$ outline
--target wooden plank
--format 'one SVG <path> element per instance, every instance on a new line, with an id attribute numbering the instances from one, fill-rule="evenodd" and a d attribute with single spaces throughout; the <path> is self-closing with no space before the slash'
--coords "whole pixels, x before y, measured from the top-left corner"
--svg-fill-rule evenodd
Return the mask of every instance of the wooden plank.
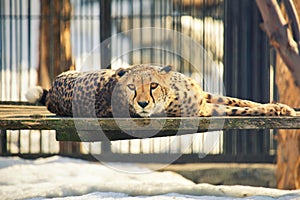
<path id="1" fill-rule="evenodd" d="M 20 105 L 1 105 L 0 103 L 0 119 L 5 118 L 16 118 L 20 117 L 22 118 L 38 116 L 43 117 L 48 116 L 56 116 L 47 110 L 45 106 L 38 106 Z"/>
<path id="2" fill-rule="evenodd" d="M 53 114 L 48 112 L 46 108 L 42 106 L 32 106 L 0 105 L 0 130 L 23 130 L 27 129 L 36 130 L 57 130 L 57 139 L 61 141 L 94 141 L 117 140 L 168 136 L 190 134 L 198 132 L 203 132 L 217 130 L 255 129 L 300 129 L 300 117 L 227 117 L 223 117 L 173 118 L 153 118 L 149 119 L 141 118 L 101 118 L 97 119 L 91 118 L 82 118 L 58 117 Z"/>

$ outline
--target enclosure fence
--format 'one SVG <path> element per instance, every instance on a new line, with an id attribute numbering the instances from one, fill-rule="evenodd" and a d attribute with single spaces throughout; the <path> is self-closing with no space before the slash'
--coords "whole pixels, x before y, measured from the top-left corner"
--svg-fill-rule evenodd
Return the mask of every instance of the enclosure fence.
<path id="1" fill-rule="evenodd" d="M 233 0 L 169 0 L 165 1 L 151 0 L 71 0 L 71 38 L 72 54 L 77 70 L 85 71 L 91 69 L 126 67 L 133 64 L 148 63 L 171 64 L 179 71 L 196 79 L 205 90 L 220 94 L 226 94 L 258 101 L 265 103 L 276 96 L 271 70 L 269 45 L 258 25 L 260 21 L 259 14 L 255 2 L 242 0 L 237 3 Z M 20 130 L 20 131 L 1 131 L 1 155 L 45 155 L 58 154 L 83 156 L 90 153 L 100 154 L 107 150 L 114 154 L 135 155 L 155 155 L 156 161 L 160 161 L 159 154 L 182 154 L 182 162 L 198 162 L 203 154 L 210 154 L 201 161 L 210 161 L 273 162 L 276 148 L 274 137 L 275 133 L 267 131 L 263 134 L 255 132 L 241 132 L 233 131 L 225 134 L 221 132 L 207 133 L 199 133 L 191 135 L 123 141 L 114 141 L 109 144 L 100 142 L 90 143 L 60 143 L 55 140 L 55 131 L 37 131 Z M 8 101 L 25 101 L 24 93 L 31 86 L 36 85 L 40 58 L 39 37 L 40 24 L 42 20 L 49 20 L 52 16 L 41 17 L 41 0 L 2 0 L 0 4 L 0 100 L 3 104 Z M 110 44 L 107 58 L 110 65 L 106 67 L 103 57 L 101 59 L 101 45 L 106 43 Z M 194 52 L 190 42 L 199 44 L 205 51 Z M 198 60 L 202 55 L 202 65 L 195 66 L 190 61 Z M 174 52 L 186 53 L 189 57 L 185 59 Z M 148 48 L 158 43 L 162 49 L 156 48 Z M 49 60 L 49 68 L 53 67 L 54 61 Z M 166 51 L 170 47 L 176 50 L 173 52 Z M 174 40 L 176 35 L 180 35 L 179 40 Z"/>

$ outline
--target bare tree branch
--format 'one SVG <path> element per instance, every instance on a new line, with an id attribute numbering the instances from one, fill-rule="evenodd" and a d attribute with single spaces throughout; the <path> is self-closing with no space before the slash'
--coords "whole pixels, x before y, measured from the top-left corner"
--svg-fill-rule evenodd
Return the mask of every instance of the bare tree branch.
<path id="1" fill-rule="evenodd" d="M 295 40 L 298 45 L 298 49 L 300 49 L 300 33 L 299 24 L 300 26 L 299 20 L 296 9 L 292 0 L 283 0 L 284 6 L 288 16 L 291 26 L 294 40 Z"/>
<path id="2" fill-rule="evenodd" d="M 294 41 L 293 36 L 290 29 L 289 30 L 288 24 L 285 20 L 282 13 L 276 0 L 256 0 L 256 1 L 264 22 L 262 26 L 264 30 L 267 34 L 270 40 L 271 45 L 275 48 L 277 52 L 281 57 L 293 75 L 294 80 L 296 85 L 300 86 L 300 59 L 298 46 L 297 42 Z"/>

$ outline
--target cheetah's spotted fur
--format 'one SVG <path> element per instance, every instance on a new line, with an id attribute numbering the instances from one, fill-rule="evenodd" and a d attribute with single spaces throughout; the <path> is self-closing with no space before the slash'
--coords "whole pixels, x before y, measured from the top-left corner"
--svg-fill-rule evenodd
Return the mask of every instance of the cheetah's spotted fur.
<path id="1" fill-rule="evenodd" d="M 114 70 L 110 69 L 91 72 L 80 72 L 70 71 L 60 74 L 56 79 L 52 87 L 46 95 L 44 102 L 49 111 L 61 116 L 100 117 L 125 117 L 129 116 L 134 117 L 169 116 L 185 116 L 189 117 L 204 116 L 225 115 L 232 116 L 236 115 L 245 116 L 252 116 L 295 115 L 295 111 L 287 105 L 275 103 L 262 104 L 246 100 L 210 94 L 203 91 L 196 81 L 178 72 L 172 70 L 170 66 L 162 67 L 147 65 L 136 65 L 129 68 Z"/>

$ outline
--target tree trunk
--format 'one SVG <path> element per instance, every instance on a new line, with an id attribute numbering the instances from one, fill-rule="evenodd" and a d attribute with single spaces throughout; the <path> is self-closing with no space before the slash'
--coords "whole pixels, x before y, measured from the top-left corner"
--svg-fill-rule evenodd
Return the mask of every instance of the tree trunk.
<path id="1" fill-rule="evenodd" d="M 277 161 L 277 173 L 276 177 L 277 181 L 277 187 L 281 189 L 300 189 L 300 130 L 280 130 L 278 134 Z M 280 102 L 287 104 L 293 107 L 300 107 L 300 97 L 299 99 L 300 90 L 299 86 L 297 86 L 291 71 L 288 68 L 279 55 L 277 55 L 276 72 L 276 81 L 279 93 L 279 98 Z M 297 11 L 299 12 L 300 8 L 300 3 L 298 0 L 294 2 Z"/>
<path id="2" fill-rule="evenodd" d="M 70 69 L 74 69 L 72 62 L 71 44 L 70 33 L 70 27 L 71 7 L 70 0 L 55 1 L 47 0 L 41 0 L 41 15 L 40 26 L 39 49 L 40 55 L 39 55 L 38 78 L 38 85 L 41 85 L 43 88 L 48 89 L 50 88 L 54 78 L 62 72 Z"/>
<path id="3" fill-rule="evenodd" d="M 270 42 L 277 52 L 276 67 L 276 81 L 279 93 L 279 101 L 294 107 L 300 107 L 300 99 L 298 94 L 300 94 L 300 70 L 299 65 L 300 61 L 299 48 L 300 46 L 299 15 L 300 1 L 284 0 L 282 1 L 284 5 L 280 10 L 277 0 L 255 0 L 258 6 L 262 15 L 264 23 L 263 22 L 262 27 L 268 35 Z M 300 189 L 300 130 L 280 130 L 278 134 L 277 161 L 277 172 L 276 176 L 277 180 L 277 187 L 281 189 Z"/>
<path id="4" fill-rule="evenodd" d="M 41 0 L 41 15 L 40 26 L 39 49 L 40 55 L 39 55 L 38 78 L 38 85 L 39 85 L 46 89 L 49 89 L 56 76 L 62 72 L 69 70 L 74 70 L 75 68 L 72 61 L 73 61 L 71 47 L 70 27 L 71 11 L 71 5 L 70 0 Z M 60 154 L 67 154 L 76 153 L 80 151 L 80 143 L 64 142 L 60 142 Z"/>
<path id="5" fill-rule="evenodd" d="M 279 130 L 277 140 L 278 140 L 277 155 L 277 171 L 276 175 L 277 183 L 277 187 L 281 189 L 300 189 L 300 167 L 300 130 Z M 296 86 L 293 78 L 290 72 L 287 67 L 279 56 L 277 54 L 276 75 L 276 82 L 278 87 L 280 102 L 285 103 L 293 107 L 299 107 L 300 103 L 299 96 L 296 94 L 300 94 L 300 89 Z"/>

